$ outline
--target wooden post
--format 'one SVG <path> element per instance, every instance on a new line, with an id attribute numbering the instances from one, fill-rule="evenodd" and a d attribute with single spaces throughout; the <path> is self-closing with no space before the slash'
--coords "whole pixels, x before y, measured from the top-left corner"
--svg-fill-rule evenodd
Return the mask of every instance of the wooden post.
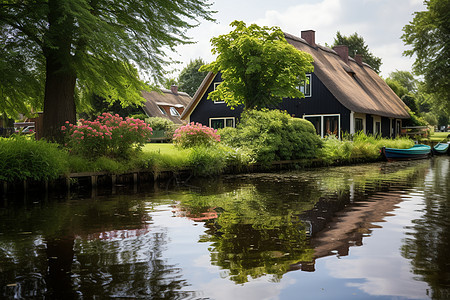
<path id="1" fill-rule="evenodd" d="M 98 176 L 96 175 L 92 175 L 91 178 L 91 184 L 92 188 L 96 188 L 97 186 Z"/>
<path id="2" fill-rule="evenodd" d="M 70 192 L 70 178 L 68 177 L 66 177 L 66 181 L 67 191 L 68 195 Z"/>
<path id="3" fill-rule="evenodd" d="M 112 194 L 115 194 L 116 192 L 116 187 L 117 175 L 111 175 L 112 192 Z"/>

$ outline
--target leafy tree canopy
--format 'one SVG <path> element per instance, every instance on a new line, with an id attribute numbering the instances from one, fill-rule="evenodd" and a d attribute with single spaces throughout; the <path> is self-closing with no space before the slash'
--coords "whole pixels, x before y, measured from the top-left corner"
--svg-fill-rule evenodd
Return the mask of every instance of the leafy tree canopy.
<path id="1" fill-rule="evenodd" d="M 191 96 L 195 96 L 194 95 L 200 85 L 207 74 L 206 70 L 202 72 L 199 71 L 200 67 L 206 64 L 204 60 L 200 58 L 194 59 L 196 60 L 191 60 L 187 66 L 182 70 L 178 78 L 178 84 L 179 90 L 185 92 Z"/>
<path id="2" fill-rule="evenodd" d="M 417 55 L 413 67 L 414 72 L 419 75 L 423 75 L 425 80 L 425 87 L 427 92 L 436 95 L 437 105 L 449 112 L 450 112 L 450 45 L 449 41 L 450 31 L 450 0 L 427 0 L 423 2 L 428 7 L 426 11 L 415 12 L 413 20 L 403 28 L 404 33 L 402 39 L 406 45 L 412 46 L 412 49 L 404 51 L 405 56 L 410 56 Z"/>
<path id="3" fill-rule="evenodd" d="M 349 50 L 349 55 L 353 57 L 357 54 L 361 54 L 363 57 L 363 61 L 372 67 L 375 72 L 379 73 L 381 65 L 382 65 L 381 58 L 375 56 L 371 53 L 362 36 L 359 36 L 356 32 L 348 37 L 343 35 L 338 31 L 337 31 L 333 46 L 344 45 L 348 46 Z"/>
<path id="4" fill-rule="evenodd" d="M 418 82 L 410 72 L 406 71 L 401 71 L 397 70 L 390 73 L 389 76 L 390 79 L 394 80 L 399 83 L 402 87 L 406 88 L 409 93 L 413 93 L 417 92 L 417 84 Z"/>
<path id="5" fill-rule="evenodd" d="M 157 82 L 164 74 L 163 67 L 172 61 L 164 55 L 167 49 L 173 49 L 178 44 L 191 42 L 185 34 L 186 30 L 199 24 L 194 20 L 198 17 L 211 20 L 210 4 L 205 0 L 179 0 L 175 1 L 153 0 L 132 1 L 116 0 L 48 0 L 34 1 L 9 0 L 0 2 L 0 42 L 2 54 L 0 66 L 12 72 L 8 76 L 8 80 L 33 78 L 25 85 L 15 82 L 9 90 L 5 89 L 4 99 L 17 104 L 29 98 L 43 100 L 44 112 L 44 136 L 53 137 L 57 135 L 60 127 L 66 120 L 75 121 L 75 102 L 88 95 L 95 94 L 105 98 L 116 99 L 130 103 L 141 103 L 140 91 L 147 88 L 139 78 L 137 69 L 145 72 Z M 41 86 L 45 77 L 45 88 L 29 89 L 32 84 Z M 30 63 L 22 64 L 20 58 L 13 58 L 16 53 Z M 28 95 L 25 99 L 19 95 Z M 8 57 L 6 62 L 3 53 Z M 20 74 L 24 68 L 26 73 Z"/>
<path id="6" fill-rule="evenodd" d="M 313 72 L 312 55 L 298 50 L 287 42 L 282 31 L 277 27 L 261 27 L 255 24 L 248 26 L 242 21 L 234 21 L 230 25 L 235 28 L 232 32 L 216 37 L 211 40 L 213 46 L 212 53 L 218 55 L 216 61 L 201 67 L 199 71 L 210 71 L 216 73 L 221 72 L 223 81 L 214 92 L 210 93 L 208 98 L 214 100 L 224 100 L 228 106 L 233 107 L 244 104 L 245 109 L 268 107 L 273 106 L 286 97 L 293 98 L 301 98 L 305 96 L 299 91 L 298 86 L 301 80 L 306 80 L 305 73 Z"/>

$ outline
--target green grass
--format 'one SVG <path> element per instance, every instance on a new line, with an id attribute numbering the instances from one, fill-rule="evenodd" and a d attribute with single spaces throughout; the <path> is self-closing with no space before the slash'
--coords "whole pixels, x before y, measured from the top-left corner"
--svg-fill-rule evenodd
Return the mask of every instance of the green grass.
<path id="1" fill-rule="evenodd" d="M 435 142 L 439 142 L 446 141 L 447 139 L 447 137 L 450 133 L 448 132 L 434 132 L 434 133 L 430 135 L 429 140 Z"/>
<path id="2" fill-rule="evenodd" d="M 148 143 L 143 146 L 141 150 L 145 153 L 151 152 L 155 152 L 163 154 L 172 154 L 177 155 L 180 151 L 184 151 L 185 150 L 180 150 L 173 145 L 175 144 L 169 143 Z"/>

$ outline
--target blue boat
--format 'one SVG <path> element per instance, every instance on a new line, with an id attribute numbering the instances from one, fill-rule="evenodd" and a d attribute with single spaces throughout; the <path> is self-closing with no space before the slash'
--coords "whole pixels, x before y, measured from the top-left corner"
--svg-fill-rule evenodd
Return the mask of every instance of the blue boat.
<path id="1" fill-rule="evenodd" d="M 389 148 L 383 147 L 382 152 L 384 156 L 388 161 L 403 160 L 421 159 L 429 157 L 431 153 L 431 147 L 427 145 L 419 144 L 407 149 Z"/>
<path id="2" fill-rule="evenodd" d="M 449 147 L 449 143 L 439 143 L 433 147 L 433 153 L 436 154 L 447 154 L 448 152 Z"/>

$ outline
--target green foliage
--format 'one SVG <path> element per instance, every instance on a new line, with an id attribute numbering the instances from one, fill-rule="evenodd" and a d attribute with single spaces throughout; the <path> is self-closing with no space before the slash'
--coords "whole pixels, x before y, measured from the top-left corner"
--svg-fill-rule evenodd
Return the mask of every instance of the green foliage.
<path id="1" fill-rule="evenodd" d="M 196 60 L 191 60 L 187 66 L 182 70 L 178 78 L 178 84 L 179 90 L 185 92 L 191 96 L 195 96 L 194 95 L 200 85 L 207 74 L 207 72 L 199 72 L 200 67 L 206 64 L 204 60 L 200 58 L 194 59 Z"/>
<path id="2" fill-rule="evenodd" d="M 408 111 L 410 118 L 404 121 L 404 126 L 427 126 L 428 124 L 425 119 L 421 117 L 414 112 L 412 111 Z"/>
<path id="3" fill-rule="evenodd" d="M 0 179 L 9 182 L 28 179 L 39 180 L 49 180 L 58 178 L 59 176 L 68 172 L 68 153 L 58 148 L 57 144 L 50 143 L 43 141 L 36 141 L 20 136 L 14 136 L 10 138 L 0 138 Z"/>
<path id="4" fill-rule="evenodd" d="M 372 67 L 375 72 L 379 73 L 381 65 L 382 65 L 381 58 L 375 56 L 371 53 L 362 36 L 359 36 L 356 32 L 348 37 L 343 35 L 338 31 L 337 31 L 333 46 L 344 45 L 348 46 L 349 51 L 349 55 L 353 57 L 357 54 L 361 54 L 363 57 L 363 61 Z"/>
<path id="5" fill-rule="evenodd" d="M 411 56 L 415 55 L 416 59 L 412 68 L 417 75 L 424 75 L 426 91 L 436 95 L 435 100 L 436 105 L 450 113 L 450 70 L 449 66 L 450 62 L 450 47 L 449 38 L 450 18 L 449 14 L 450 10 L 450 0 L 426 0 L 424 3 L 428 9 L 424 11 L 415 12 L 413 20 L 403 28 L 404 33 L 402 39 L 406 45 L 412 46 L 412 49 L 404 51 L 404 55 Z"/>
<path id="6" fill-rule="evenodd" d="M 403 137 L 394 139 L 387 139 L 364 134 L 363 132 L 359 132 L 350 137 L 352 139 L 346 139 L 340 140 L 333 136 L 330 136 L 324 139 L 322 148 L 319 156 L 326 164 L 349 163 L 357 161 L 372 161 L 378 159 L 380 156 L 380 149 L 383 147 L 398 148 L 403 149 L 412 147 L 415 143 L 408 138 Z"/>
<path id="7" fill-rule="evenodd" d="M 401 99 L 405 104 L 406 105 L 411 109 L 411 111 L 417 114 L 420 114 L 416 99 L 415 99 L 414 95 L 410 94 L 407 94 L 403 96 L 402 95 Z"/>
<path id="8" fill-rule="evenodd" d="M 399 98 L 401 98 L 408 93 L 408 90 L 404 87 L 397 81 L 393 79 L 389 78 L 386 78 L 385 80 L 388 85 L 394 92 Z"/>
<path id="9" fill-rule="evenodd" d="M 313 71 L 312 58 L 310 54 L 299 51 L 287 42 L 282 31 L 276 27 L 261 27 L 255 24 L 248 26 L 242 21 L 235 21 L 230 24 L 235 28 L 232 32 L 216 37 L 211 40 L 213 47 L 212 53 L 218 55 L 216 61 L 201 67 L 199 71 L 210 71 L 214 73 L 221 72 L 223 81 L 214 92 L 210 93 L 208 98 L 212 100 L 224 100 L 228 106 L 233 107 L 243 104 L 246 109 L 260 108 L 274 106 L 284 98 L 303 98 L 304 96 L 298 88 L 300 81 L 306 79 L 305 73 Z"/>
<path id="10" fill-rule="evenodd" d="M 80 101 L 86 96 L 93 94 L 106 98 L 137 104 L 142 102 L 141 91 L 149 88 L 140 79 L 137 69 L 144 72 L 156 82 L 164 75 L 164 67 L 172 61 L 164 52 L 178 45 L 191 42 L 185 33 L 188 29 L 198 25 L 196 18 L 211 20 L 210 3 L 206 0 L 152 1 L 128 1 L 44 0 L 42 1 L 9 1 L 0 3 L 0 38 L 1 52 L 0 65 L 8 80 L 1 80 L 1 85 L 13 89 L 5 94 L 9 107 L 28 101 L 34 97 L 40 101 L 44 100 L 46 109 L 48 105 L 56 109 L 48 109 L 44 123 L 44 132 L 51 134 L 61 126 L 65 120 L 75 121 L 75 113 L 72 109 L 76 99 Z M 44 94 L 44 77 L 46 86 L 44 98 L 36 96 Z M 17 79 L 21 80 L 11 85 L 8 84 Z"/>
<path id="11" fill-rule="evenodd" d="M 406 88 L 409 93 L 415 93 L 417 90 L 417 86 L 418 82 L 410 72 L 406 71 L 401 71 L 397 70 L 395 71 L 394 71 L 389 74 L 389 78 L 399 83 L 402 87 Z"/>
<path id="12" fill-rule="evenodd" d="M 222 136 L 223 142 L 233 147 L 242 148 L 252 152 L 255 161 L 267 165 L 274 161 L 283 160 L 291 160 L 316 157 L 321 144 L 320 137 L 317 136 L 314 127 L 309 121 L 289 116 L 286 112 L 282 112 L 278 110 L 250 110 L 244 112 L 241 116 L 241 120 L 236 129 L 223 129 L 219 132 Z"/>
<path id="13" fill-rule="evenodd" d="M 213 145 L 220 141 L 220 137 L 217 133 L 217 130 L 198 123 L 190 122 L 192 123 L 187 124 L 176 129 L 173 136 L 173 141 L 176 146 L 182 148 L 188 148 L 200 146 L 208 146 Z"/>
<path id="14" fill-rule="evenodd" d="M 174 125 L 176 126 L 173 122 L 168 119 L 160 117 L 148 117 L 150 118 L 145 118 L 145 122 L 154 130 L 171 131 L 175 130 L 173 129 Z"/>

